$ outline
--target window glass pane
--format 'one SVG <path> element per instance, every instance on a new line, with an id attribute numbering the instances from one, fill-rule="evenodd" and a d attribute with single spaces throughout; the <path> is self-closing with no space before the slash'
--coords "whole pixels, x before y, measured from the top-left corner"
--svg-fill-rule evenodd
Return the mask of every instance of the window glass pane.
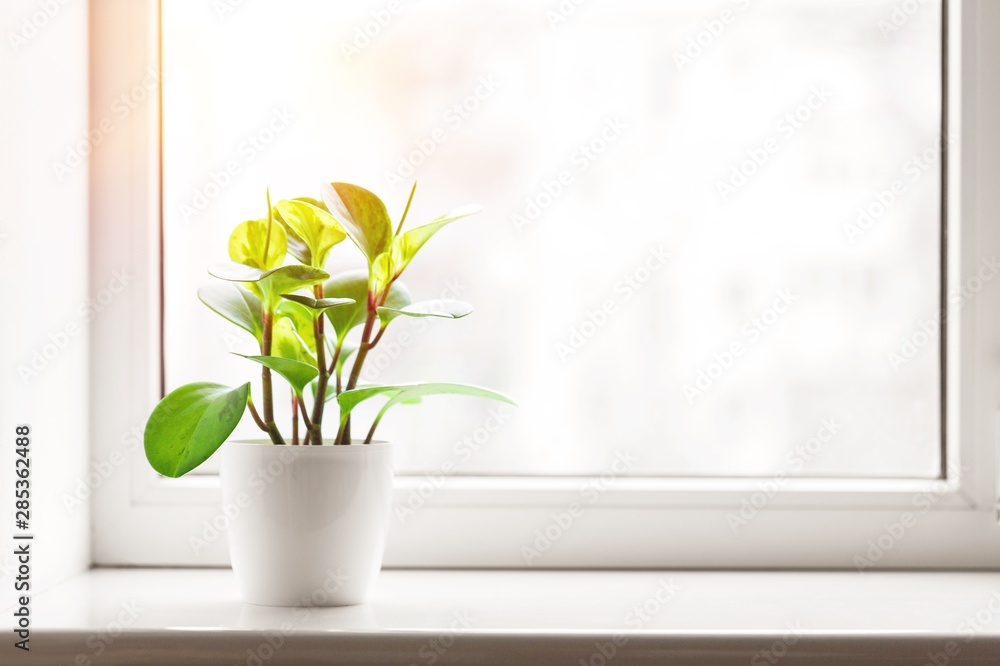
<path id="1" fill-rule="evenodd" d="M 225 260 L 226 240 L 235 223 L 265 214 L 265 187 L 277 198 L 317 194 L 323 181 L 347 180 L 378 192 L 398 220 L 413 179 L 420 183 L 409 219 L 416 224 L 466 202 L 484 204 L 485 213 L 447 228 L 424 247 L 405 279 L 416 298 L 460 298 L 477 306 L 474 315 L 459 321 L 397 320 L 370 359 L 366 381 L 456 380 L 496 387 L 515 396 L 521 407 L 507 411 L 469 398 L 441 397 L 391 412 L 380 434 L 396 442 L 399 472 L 590 474 L 606 471 L 621 450 L 635 456 L 628 473 L 642 475 L 936 476 L 940 463 L 940 339 L 931 328 L 940 308 L 941 5 L 930 0 L 902 18 L 893 0 L 643 1 L 568 3 L 528 1 L 274 2 L 163 2 L 167 385 L 199 380 L 241 383 L 257 370 L 227 351 L 253 352 L 248 340 L 200 304 L 194 293 L 209 280 L 204 267 Z M 331 272 L 362 266 L 359 254 L 345 242 L 332 256 Z M 288 401 L 282 388 L 279 412 L 286 423 Z M 240 433 L 257 436 L 248 419 Z"/>

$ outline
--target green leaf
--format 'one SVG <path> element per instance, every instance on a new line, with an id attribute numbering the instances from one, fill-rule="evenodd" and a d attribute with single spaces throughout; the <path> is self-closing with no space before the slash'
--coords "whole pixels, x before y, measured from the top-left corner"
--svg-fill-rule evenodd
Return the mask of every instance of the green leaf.
<path id="1" fill-rule="evenodd" d="M 280 301 L 281 296 L 322 282 L 330 277 L 326 271 L 313 267 L 298 265 L 289 265 L 272 270 L 261 279 L 259 283 L 266 300 L 270 298 L 276 307 Z"/>
<path id="2" fill-rule="evenodd" d="M 264 309 L 273 312 L 280 302 L 281 296 L 324 281 L 330 277 L 327 272 L 314 267 L 299 265 L 283 266 L 266 271 L 235 263 L 213 265 L 208 272 L 219 279 L 236 282 L 256 283 L 261 292 Z"/>
<path id="3" fill-rule="evenodd" d="M 274 356 L 246 356 L 235 354 L 265 366 L 282 376 L 292 387 L 296 394 L 301 397 L 303 390 L 320 374 L 315 366 L 296 360 Z"/>
<path id="4" fill-rule="evenodd" d="M 516 404 L 511 398 L 501 393 L 477 386 L 463 384 L 439 383 L 420 383 L 396 385 L 382 385 L 362 387 L 342 392 L 338 397 L 341 413 L 341 419 L 345 420 L 352 410 L 360 403 L 375 396 L 385 396 L 389 398 L 375 419 L 376 424 L 388 409 L 401 402 L 414 400 L 429 395 L 452 394 L 486 398 L 514 405 Z"/>
<path id="5" fill-rule="evenodd" d="M 391 250 L 388 256 L 384 259 L 385 265 L 380 268 L 380 272 L 386 274 L 380 278 L 387 281 L 397 278 L 406 268 L 423 245 L 438 231 L 445 226 L 459 219 L 482 212 L 482 207 L 477 205 L 469 205 L 457 209 L 438 217 L 428 223 L 405 232 L 393 239 Z"/>
<path id="6" fill-rule="evenodd" d="M 310 326 L 303 331 L 296 327 L 296 323 L 291 317 L 280 317 L 275 321 L 272 331 L 272 338 L 271 355 L 278 356 L 312 364 L 316 364 L 315 353 L 315 336 Z"/>
<path id="7" fill-rule="evenodd" d="M 326 298 L 318 299 L 302 294 L 282 294 L 283 298 L 301 305 L 316 312 L 313 313 L 317 316 L 329 308 L 355 304 L 356 300 L 349 298 Z"/>
<path id="8" fill-rule="evenodd" d="M 426 224 L 403 233 L 394 237 L 388 249 L 376 257 L 371 266 L 371 276 L 374 289 L 379 290 L 399 277 L 422 246 L 440 229 L 456 220 L 481 212 L 482 208 L 477 205 L 470 205 L 455 210 L 439 217 Z"/>
<path id="9" fill-rule="evenodd" d="M 287 253 L 287 238 L 284 229 L 279 224 L 271 224 L 266 220 L 253 220 L 244 222 L 236 227 L 229 238 L 228 247 L 229 256 L 232 261 L 265 271 L 280 265 Z"/>
<path id="10" fill-rule="evenodd" d="M 288 253 L 293 256 L 296 260 L 306 265 L 312 265 L 312 256 L 309 248 L 304 241 L 295 234 L 282 219 L 280 213 L 276 207 L 272 207 L 272 217 L 281 224 L 285 231 L 287 236 Z M 326 210 L 326 205 L 314 199 L 306 197 L 297 197 L 295 200 L 306 202 Z"/>
<path id="11" fill-rule="evenodd" d="M 396 308 L 384 306 L 377 309 L 383 327 L 391 321 L 398 316 L 421 317 L 435 317 L 453 319 L 465 317 L 473 311 L 472 305 L 461 301 L 437 299 L 439 300 L 424 301 L 407 305 L 401 308 Z"/>
<path id="12" fill-rule="evenodd" d="M 370 265 L 384 251 L 389 248 L 393 235 L 392 225 L 384 203 L 375 194 L 364 188 L 352 184 L 335 182 L 322 185 L 322 198 L 331 214 L 366 257 Z"/>
<path id="13" fill-rule="evenodd" d="M 202 287 L 198 291 L 198 297 L 205 305 L 224 318 L 252 334 L 260 344 L 262 337 L 262 308 L 260 299 L 255 295 L 237 285 L 222 284 Z"/>
<path id="14" fill-rule="evenodd" d="M 144 433 L 144 448 L 147 459 L 154 470 L 167 477 L 177 478 L 192 470 L 209 458 L 230 435 L 238 424 L 246 408 L 250 387 L 249 382 L 235 389 L 223 385 L 205 382 L 183 385 L 164 397 L 154 409 L 146 425 Z"/>
<path id="15" fill-rule="evenodd" d="M 328 321 L 333 327 L 338 340 L 342 340 L 351 329 L 364 323 L 367 315 L 368 289 L 368 273 L 364 269 L 340 273 L 324 283 L 324 294 L 332 298 L 353 300 L 354 304 L 325 310 Z M 402 282 L 393 283 L 385 302 L 386 307 L 398 309 L 407 306 L 411 301 L 409 291 Z"/>
<path id="16" fill-rule="evenodd" d="M 275 312 L 278 319 L 287 318 L 291 320 L 297 333 L 306 344 L 310 351 L 314 353 L 316 348 L 315 330 L 314 326 L 315 320 L 313 312 L 308 308 L 296 302 L 289 300 L 281 300 L 278 305 Z"/>
<path id="17" fill-rule="evenodd" d="M 276 206 L 277 217 L 289 234 L 304 245 L 308 254 L 297 249 L 297 259 L 318 268 L 322 268 L 331 249 L 346 238 L 346 232 L 332 215 L 327 211 L 325 206 L 321 208 L 303 199 L 294 199 L 279 201 Z"/>

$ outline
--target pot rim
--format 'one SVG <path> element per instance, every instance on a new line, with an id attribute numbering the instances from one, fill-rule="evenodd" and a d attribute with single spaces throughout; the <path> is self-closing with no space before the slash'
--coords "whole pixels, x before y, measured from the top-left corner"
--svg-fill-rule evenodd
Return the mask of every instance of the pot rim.
<path id="1" fill-rule="evenodd" d="M 352 450 L 379 449 L 390 447 L 393 443 L 383 440 L 374 440 L 369 444 L 363 444 L 363 440 L 353 439 L 350 445 L 340 446 L 336 446 L 332 444 L 333 439 L 325 439 L 324 444 L 319 446 L 313 445 L 295 445 L 285 444 L 289 449 L 296 450 Z M 256 446 L 271 446 L 277 448 L 282 446 L 273 444 L 270 439 L 237 439 L 235 440 L 226 440 L 225 445 Z"/>

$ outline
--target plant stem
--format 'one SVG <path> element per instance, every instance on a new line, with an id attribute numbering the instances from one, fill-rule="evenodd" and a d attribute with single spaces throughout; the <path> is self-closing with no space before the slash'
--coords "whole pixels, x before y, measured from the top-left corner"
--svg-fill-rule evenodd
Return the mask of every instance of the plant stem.
<path id="1" fill-rule="evenodd" d="M 299 400 L 297 394 L 296 396 L 293 391 L 291 402 L 292 410 L 292 445 L 299 445 L 299 417 L 298 410 Z"/>
<path id="2" fill-rule="evenodd" d="M 346 390 L 351 390 L 355 388 L 359 379 L 362 366 L 368 352 L 373 345 L 371 341 L 371 335 L 376 315 L 375 308 L 370 308 L 364 327 L 360 346 L 358 350 L 346 388 Z"/>
<path id="3" fill-rule="evenodd" d="M 369 348 L 375 347 L 381 339 L 386 329 L 386 325 L 380 326 L 380 328 L 374 339 L 372 340 Z"/>
<path id="4" fill-rule="evenodd" d="M 386 410 L 382 409 L 377 415 L 374 419 L 365 440 L 364 439 L 364 444 L 370 444 L 373 438 L 376 429 L 382 417 Z"/>
<path id="5" fill-rule="evenodd" d="M 310 431 L 310 435 L 314 427 L 314 424 L 309 417 L 303 400 L 299 400 L 298 405 L 306 427 Z"/>
<path id="6" fill-rule="evenodd" d="M 252 395 L 248 395 L 248 407 L 251 414 L 258 427 L 263 431 L 268 433 L 268 429 L 258 413 L 254 404 L 252 400 Z"/>
<path id="7" fill-rule="evenodd" d="M 342 351 L 343 340 L 338 339 L 328 371 L 328 375 L 335 375 L 336 383 L 336 392 L 339 396 L 341 392 L 341 375 L 340 368 L 337 367 Z M 322 396 L 325 402 L 326 396 Z"/>
<path id="8" fill-rule="evenodd" d="M 368 352 L 373 345 L 371 341 L 371 335 L 377 313 L 373 299 L 370 294 L 368 313 L 363 331 L 361 342 L 345 390 L 351 390 L 356 387 L 362 367 Z M 336 441 L 337 444 L 350 444 L 350 416 L 342 422 Z"/>
<path id="9" fill-rule="evenodd" d="M 325 353 L 324 324 L 324 316 L 322 312 L 314 320 L 314 332 L 316 347 L 317 366 L 319 373 L 313 409 L 311 432 L 314 445 L 322 445 L 322 421 L 324 412 L 326 392 L 330 374 L 326 364 Z M 324 287 L 321 283 L 314 285 L 314 293 L 317 300 L 324 298 Z"/>
<path id="10" fill-rule="evenodd" d="M 274 421 L 271 370 L 265 365 L 262 369 L 262 385 L 264 401 L 263 408 L 263 418 L 265 426 L 274 444 L 281 445 L 285 443 Z M 262 354 L 269 357 L 271 353 L 273 323 L 273 313 L 265 310 L 262 315 L 263 332 L 262 339 Z"/>

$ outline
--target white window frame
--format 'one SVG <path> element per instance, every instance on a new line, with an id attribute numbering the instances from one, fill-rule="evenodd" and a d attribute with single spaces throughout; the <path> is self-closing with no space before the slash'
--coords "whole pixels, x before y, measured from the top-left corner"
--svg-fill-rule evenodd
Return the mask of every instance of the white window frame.
<path id="1" fill-rule="evenodd" d="M 747 525 L 734 533 L 726 518 L 761 489 L 762 479 L 619 478 L 548 544 L 538 535 L 582 498 L 581 489 L 596 479 L 505 477 L 397 478 L 396 503 L 402 505 L 418 490 L 436 487 L 422 507 L 403 523 L 394 519 L 384 563 L 391 567 L 853 568 L 870 555 L 873 568 L 997 568 L 1000 564 L 997 434 L 1000 379 L 1000 290 L 989 284 L 947 323 L 946 439 L 948 472 L 942 480 L 789 479 Z M 93 559 L 96 565 L 226 566 L 229 562 L 224 535 L 212 539 L 211 523 L 220 515 L 218 477 L 161 478 L 150 470 L 141 451 L 141 427 L 160 394 L 159 226 L 160 202 L 158 99 L 134 111 L 123 124 L 125 137 L 96 150 L 92 160 L 91 280 L 96 283 L 118 268 L 136 275 L 134 285 L 118 297 L 113 308 L 93 321 L 91 340 L 91 439 L 94 464 L 111 462 L 115 471 L 93 490 Z M 946 170 L 947 285 L 956 285 L 974 274 L 983 257 L 1000 256 L 1000 58 L 1000 3 L 993 0 L 951 0 L 946 8 L 947 127 L 960 138 L 949 149 Z M 134 86 L 158 60 L 159 25 L 157 0 L 95 0 L 91 3 L 92 117 L 100 117 L 109 100 Z M 916 518 L 900 538 L 882 536 L 907 513 Z M 547 546 L 544 553 L 528 562 L 521 547 Z M 206 538 L 208 545 L 196 550 L 190 537 Z"/>

